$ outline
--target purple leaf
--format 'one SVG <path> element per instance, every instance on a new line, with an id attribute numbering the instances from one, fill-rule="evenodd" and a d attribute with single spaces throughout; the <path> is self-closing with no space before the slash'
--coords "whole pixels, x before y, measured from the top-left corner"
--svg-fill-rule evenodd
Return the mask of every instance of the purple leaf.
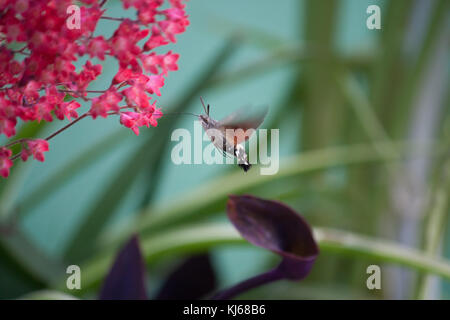
<path id="1" fill-rule="evenodd" d="M 147 299 L 145 284 L 145 265 L 139 246 L 138 236 L 134 235 L 121 250 L 117 256 L 112 267 L 105 280 L 100 294 L 99 299 L 104 300 L 143 300 Z"/>
<path id="2" fill-rule="evenodd" d="M 307 276 L 311 269 L 319 252 L 318 246 L 313 237 L 312 230 L 306 221 L 292 209 L 283 204 L 276 201 L 265 200 L 249 195 L 238 196 L 230 195 L 227 205 L 227 215 L 234 226 L 244 238 L 254 245 L 270 250 L 282 257 L 282 261 L 276 268 L 243 281 L 214 295 L 211 299 L 222 300 L 229 299 L 247 291 L 265 284 L 284 279 L 299 280 Z"/>
<path id="3" fill-rule="evenodd" d="M 251 243 L 257 246 L 270 250 L 284 258 L 278 268 L 278 271 L 283 273 L 285 278 L 298 280 L 304 278 L 310 271 L 319 252 L 318 246 L 313 237 L 312 230 L 306 221 L 298 214 L 293 210 L 280 202 L 261 199 L 253 196 L 247 195 L 240 196 L 230 195 L 227 205 L 227 212 L 230 220 L 242 236 Z"/>
<path id="4" fill-rule="evenodd" d="M 193 256 L 187 259 L 171 273 L 164 283 L 155 299 L 162 300 L 187 300 L 200 299 L 215 289 L 216 285 L 216 276 L 213 267 L 212 267 L 209 254 L 206 253 Z"/>

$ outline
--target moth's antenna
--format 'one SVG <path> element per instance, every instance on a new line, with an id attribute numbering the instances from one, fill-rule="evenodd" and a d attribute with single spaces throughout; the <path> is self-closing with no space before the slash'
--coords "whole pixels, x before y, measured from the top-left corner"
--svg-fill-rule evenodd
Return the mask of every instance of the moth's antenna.
<path id="1" fill-rule="evenodd" d="M 203 99 L 200 95 L 200 99 L 203 106 L 204 110 L 207 115 L 209 115 L 209 104 L 208 106 L 208 110 L 206 107 Z"/>

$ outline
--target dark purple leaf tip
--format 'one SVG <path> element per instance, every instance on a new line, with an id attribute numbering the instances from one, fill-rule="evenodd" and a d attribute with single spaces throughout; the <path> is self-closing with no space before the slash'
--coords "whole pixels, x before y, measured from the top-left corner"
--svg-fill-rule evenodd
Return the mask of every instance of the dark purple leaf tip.
<path id="1" fill-rule="evenodd" d="M 189 300 L 200 299 L 215 289 L 217 281 L 214 269 L 209 254 L 204 253 L 192 256 L 187 259 L 173 271 L 170 274 L 163 284 L 156 298 L 158 300 Z"/>
<path id="2" fill-rule="evenodd" d="M 302 217 L 289 207 L 277 201 L 266 200 L 248 195 L 239 196 L 230 195 L 227 205 L 227 212 L 229 219 L 242 236 L 251 243 L 255 245 L 272 251 L 284 258 L 279 267 L 279 271 L 284 273 L 285 277 L 291 279 L 300 279 L 306 276 L 309 272 L 319 252 L 318 245 L 314 239 L 312 230 L 306 221 Z"/>
<path id="3" fill-rule="evenodd" d="M 114 262 L 112 267 L 105 280 L 100 294 L 99 299 L 104 300 L 143 300 L 147 299 L 145 283 L 145 274 L 146 272 L 145 265 L 139 246 L 138 236 L 134 235 L 119 252 Z"/>

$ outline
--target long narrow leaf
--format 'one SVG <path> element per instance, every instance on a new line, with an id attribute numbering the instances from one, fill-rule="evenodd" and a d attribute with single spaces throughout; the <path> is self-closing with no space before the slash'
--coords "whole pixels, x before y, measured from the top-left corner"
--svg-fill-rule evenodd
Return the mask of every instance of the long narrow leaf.
<path id="1" fill-rule="evenodd" d="M 86 150 L 81 151 L 79 155 L 63 166 L 53 174 L 29 195 L 19 202 L 20 216 L 26 215 L 30 210 L 38 205 L 53 194 L 53 192 L 58 190 L 64 186 L 70 179 L 86 169 L 96 161 L 102 157 L 106 156 L 106 153 L 115 147 L 118 147 L 125 138 L 129 137 L 128 132 L 122 128 L 110 134 Z"/>
<path id="2" fill-rule="evenodd" d="M 64 254 L 64 261 L 79 262 L 93 251 L 97 242 L 98 235 L 104 228 L 115 212 L 116 208 L 126 196 L 137 176 L 148 162 L 153 150 L 150 148 L 140 146 L 134 153 L 130 155 L 128 159 L 117 172 L 111 182 L 98 197 L 83 221 L 71 239 Z"/>
<path id="3" fill-rule="evenodd" d="M 15 226 L 11 226 L 11 230 L 3 230 L 0 234 L 0 248 L 3 253 L 2 258 L 4 261 L 8 260 L 16 266 L 16 270 L 20 271 L 24 275 L 31 281 L 46 286 L 52 286 L 56 280 L 63 276 L 64 270 L 59 262 L 52 259 L 41 250 L 35 246 L 33 242 Z"/>
<path id="4" fill-rule="evenodd" d="M 178 198 L 176 202 L 164 207 L 158 207 L 152 206 L 144 210 L 135 224 L 129 228 L 123 227 L 123 234 L 104 235 L 102 239 L 106 243 L 116 243 L 126 237 L 135 230 L 142 232 L 151 232 L 198 216 L 223 210 L 227 195 L 232 194 L 237 194 L 242 191 L 250 188 L 269 183 L 284 177 L 293 176 L 312 171 L 343 165 L 359 164 L 373 162 L 380 162 L 399 160 L 404 156 L 420 156 L 422 151 L 420 146 L 403 143 L 393 143 L 401 153 L 380 154 L 377 150 L 383 147 L 384 142 L 377 142 L 377 147 L 366 145 L 359 145 L 328 148 L 321 150 L 306 152 L 291 157 L 280 162 L 280 171 L 274 175 L 261 175 L 257 167 L 248 172 L 243 179 L 242 171 L 235 171 L 222 177 L 217 178 Z M 436 152 L 443 152 L 437 148 Z"/>
<path id="5" fill-rule="evenodd" d="M 445 260 L 429 257 L 421 251 L 380 239 L 368 237 L 349 232 L 323 228 L 314 228 L 315 237 L 319 244 L 322 255 L 332 253 L 359 258 L 363 257 L 377 261 L 397 264 L 409 267 L 418 271 L 432 273 L 450 280 L 450 263 Z M 242 245 L 247 244 L 230 224 L 222 223 L 211 223 L 209 224 L 191 225 L 165 232 L 152 236 L 143 237 L 141 241 L 142 250 L 147 263 L 153 262 L 165 255 L 181 253 L 204 251 L 220 245 Z M 103 275 L 113 257 L 110 251 L 93 259 L 83 267 L 85 288 L 88 289 L 95 285 Z"/>

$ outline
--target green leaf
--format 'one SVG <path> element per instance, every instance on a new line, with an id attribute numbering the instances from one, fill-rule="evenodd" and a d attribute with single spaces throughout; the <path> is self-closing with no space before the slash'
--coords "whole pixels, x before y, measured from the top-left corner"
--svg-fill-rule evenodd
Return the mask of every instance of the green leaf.
<path id="1" fill-rule="evenodd" d="M 290 65 L 300 62 L 304 62 L 311 58 L 311 56 L 307 51 L 303 51 L 299 48 L 282 48 L 277 50 L 273 50 L 268 56 L 247 65 L 236 70 L 222 72 L 212 78 L 207 87 L 216 89 L 216 88 L 229 85 L 235 86 L 238 82 L 263 74 L 281 66 Z"/>
<path id="2" fill-rule="evenodd" d="M 81 150 L 79 155 L 73 159 L 56 171 L 18 204 L 21 217 L 27 214 L 32 209 L 48 198 L 52 196 L 53 192 L 61 189 L 73 177 L 90 166 L 102 157 L 106 156 L 107 152 L 114 148 L 119 146 L 121 142 L 130 136 L 127 131 L 122 128 L 110 134 L 85 150 Z"/>
<path id="3" fill-rule="evenodd" d="M 245 244 L 245 242 L 231 226 L 227 224 L 215 224 L 213 225 L 190 225 L 178 228 L 150 237 L 140 237 L 140 243 L 143 254 L 147 262 L 152 262 L 166 254 L 185 252 L 190 252 L 220 244 Z M 119 246 L 112 250 L 102 251 L 96 256 L 88 261 L 81 268 L 83 271 L 83 291 L 90 288 L 98 283 L 104 277 L 106 270 L 108 270 L 114 258 L 115 253 Z"/>
<path id="4" fill-rule="evenodd" d="M 62 292 L 51 290 L 39 290 L 41 291 L 37 291 L 26 294 L 19 298 L 21 300 L 77 300 L 79 299 L 75 297 Z"/>
<path id="5" fill-rule="evenodd" d="M 399 160 L 405 156 L 414 156 L 423 152 L 419 146 L 406 143 L 392 143 L 400 153 L 386 154 L 380 154 L 377 150 L 390 142 L 376 142 L 376 146 L 366 145 L 360 145 L 337 147 L 333 147 L 315 151 L 305 152 L 288 158 L 280 162 L 280 168 L 278 173 L 274 175 L 261 175 L 256 166 L 243 176 L 242 171 L 238 170 L 224 176 L 216 178 L 192 191 L 180 196 L 177 201 L 162 207 L 150 206 L 142 212 L 134 225 L 124 228 L 120 234 L 104 234 L 101 239 L 104 244 L 119 243 L 135 230 L 142 232 L 153 232 L 174 224 L 193 219 L 199 216 L 211 214 L 223 210 L 228 195 L 246 191 L 254 187 L 270 183 L 284 177 L 295 176 L 300 174 L 337 166 L 346 165 Z M 442 152 L 438 145 L 435 152 Z"/>
<path id="6" fill-rule="evenodd" d="M 305 33 L 300 35 L 306 42 L 309 48 L 313 48 L 314 58 L 305 65 L 303 71 L 303 78 L 305 89 L 305 98 L 302 102 L 301 106 L 302 110 L 301 137 L 301 144 L 304 150 L 316 149 L 331 145 L 336 144 L 342 133 L 341 127 L 344 114 L 341 109 L 341 105 L 333 79 L 330 75 L 334 75 L 337 64 L 334 52 L 334 35 L 337 29 L 337 17 L 342 1 L 307 1 L 305 4 L 306 13 L 305 18 L 306 25 L 301 25 L 301 30 Z"/>
<path id="7" fill-rule="evenodd" d="M 356 80 L 347 72 L 343 71 L 340 75 L 336 77 L 337 81 L 337 86 L 343 96 L 349 103 L 366 132 L 366 133 L 372 142 L 381 141 L 386 141 L 386 144 L 382 145 L 382 148 L 376 149 L 381 153 L 390 154 L 394 154 L 398 152 L 395 147 L 391 142 L 390 138 L 375 112 L 368 98 Z M 394 164 L 386 163 L 386 169 L 391 176 L 395 176 L 404 170 L 402 167 Z M 376 143 L 374 147 L 378 147 Z"/>
<path id="8" fill-rule="evenodd" d="M 120 170 L 115 174 L 111 182 L 98 197 L 69 242 L 64 254 L 64 261 L 79 261 L 83 259 L 94 250 L 98 234 L 101 232 L 115 212 L 118 206 L 126 196 L 136 178 L 150 159 L 152 152 L 152 148 L 145 142 L 142 146 L 138 147 L 134 154 L 131 154 Z"/>
<path id="9" fill-rule="evenodd" d="M 450 206 L 449 196 L 450 192 L 450 157 L 447 156 L 447 160 L 443 163 L 442 167 L 438 167 L 440 175 L 436 184 L 434 193 L 430 202 L 430 207 L 427 211 L 427 215 L 426 224 L 424 230 L 424 251 L 431 257 L 439 255 L 440 244 L 444 242 L 445 233 Z M 419 278 L 416 294 L 417 299 L 427 299 L 431 280 L 427 274 Z"/>
<path id="10" fill-rule="evenodd" d="M 64 98 L 64 102 L 68 102 L 74 100 L 74 97 L 68 94 L 66 94 Z"/>
<path id="11" fill-rule="evenodd" d="M 3 222 L 13 217 L 18 211 L 13 209 L 19 196 L 19 193 L 26 179 L 28 171 L 31 166 L 31 161 L 23 162 L 19 159 L 15 161 L 15 162 L 8 179 L 2 179 L 0 185 L 0 221 Z M 35 122 L 30 122 L 23 125 L 15 137 L 15 140 L 26 138 L 36 138 L 45 128 L 49 124 L 46 122 L 41 122 L 33 121 Z M 16 153 L 20 151 L 20 146 L 18 144 L 12 148 Z"/>
<path id="12" fill-rule="evenodd" d="M 354 233 L 326 228 L 315 228 L 314 231 L 315 236 L 319 243 L 321 251 L 354 257 L 371 259 L 375 261 L 402 265 L 418 271 L 436 274 L 450 280 L 450 261 L 437 258 L 431 258 L 423 252 L 416 249 L 392 242 L 377 238 L 372 238 Z"/>
<path id="13" fill-rule="evenodd" d="M 19 158 L 14 165 L 14 167 L 9 177 L 2 182 L 2 186 L 0 194 L 0 223 L 6 223 L 14 218 L 18 216 L 19 212 L 17 208 L 15 208 L 21 190 L 25 182 L 25 180 L 32 165 L 32 161 L 24 162 L 23 163 Z"/>
<path id="14" fill-rule="evenodd" d="M 240 41 L 253 45 L 259 48 L 268 50 L 281 47 L 286 44 L 288 40 L 282 38 L 278 35 L 270 33 L 260 28 L 256 28 L 250 25 L 239 24 L 234 21 L 230 21 L 222 16 L 216 16 L 213 18 L 214 22 L 213 28 L 216 33 L 224 33 L 229 34 L 230 30 L 234 30 L 236 36 L 239 37 Z"/>
<path id="15" fill-rule="evenodd" d="M 450 280 L 450 263 L 445 260 L 430 258 L 420 251 L 391 242 L 376 238 L 372 238 L 348 232 L 325 228 L 314 228 L 314 235 L 320 246 L 321 254 L 333 253 L 358 258 L 364 257 L 377 261 L 402 265 L 418 271 L 427 272 L 439 275 Z M 143 254 L 147 262 L 151 263 L 166 255 L 172 254 L 205 251 L 220 245 L 246 245 L 247 243 L 229 223 L 209 223 L 207 224 L 189 225 L 159 233 L 155 235 L 141 237 L 141 245 Z M 84 289 L 89 289 L 100 281 L 109 267 L 114 256 L 113 252 L 102 252 L 100 256 L 95 257 L 82 267 Z"/>
<path id="16" fill-rule="evenodd" d="M 10 230 L 1 232 L 0 235 L 0 248 L 3 250 L 2 259 L 7 260 L 16 266 L 16 270 L 20 270 L 22 274 L 32 282 L 47 286 L 52 285 L 55 280 L 60 278 L 64 272 L 63 266 L 59 264 L 59 262 L 52 259 L 41 250 L 35 246 L 33 242 L 14 225 L 12 225 Z"/>

